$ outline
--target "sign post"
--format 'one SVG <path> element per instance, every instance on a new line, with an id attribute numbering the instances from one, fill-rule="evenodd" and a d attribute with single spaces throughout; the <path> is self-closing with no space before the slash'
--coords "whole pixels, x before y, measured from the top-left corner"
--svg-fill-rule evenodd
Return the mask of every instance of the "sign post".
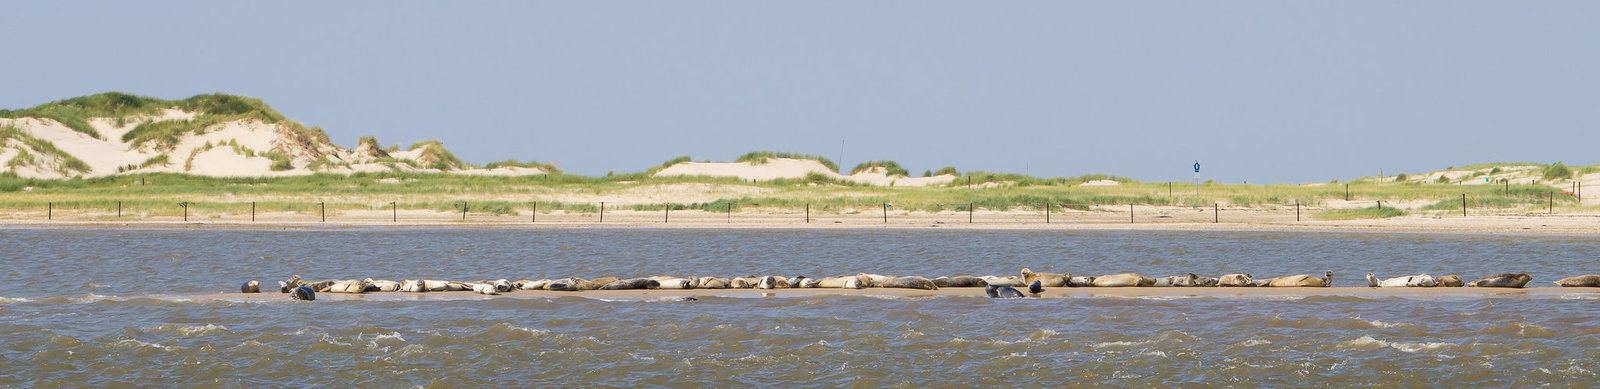
<path id="1" fill-rule="evenodd" d="M 1200 168 L 1200 164 L 1196 161 L 1193 166 L 1194 172 L 1195 181 L 1196 189 L 1196 194 L 1197 200 L 1199 197 L 1199 181 L 1198 183 Z"/>

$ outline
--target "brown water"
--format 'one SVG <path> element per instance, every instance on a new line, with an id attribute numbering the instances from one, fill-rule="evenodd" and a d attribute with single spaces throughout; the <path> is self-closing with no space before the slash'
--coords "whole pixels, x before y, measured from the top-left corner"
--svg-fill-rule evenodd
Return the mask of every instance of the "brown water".
<path id="1" fill-rule="evenodd" d="M 1021 267 L 1088 274 L 1136 271 L 1150 275 L 1247 271 L 1259 276 L 1335 271 L 1337 286 L 1362 286 L 1361 274 L 1456 273 L 1466 277 L 1526 270 L 1541 284 L 1565 275 L 1595 273 L 1600 240 L 1576 236 L 1197 232 L 869 231 L 576 229 L 562 230 L 404 229 L 278 231 L 0 229 L 0 386 L 331 386 L 349 383 L 397 386 L 572 384 L 607 386 L 896 386 L 1131 384 L 1318 386 L 1531 385 L 1588 386 L 1600 369 L 1600 300 L 1583 293 L 1537 297 L 1364 298 L 1343 296 L 1292 298 L 1100 298 L 997 300 L 969 297 L 896 298 L 851 296 L 705 298 L 690 302 L 585 298 L 392 301 L 245 302 L 185 299 L 185 295 L 230 291 L 246 279 L 277 280 L 296 273 L 311 278 L 539 278 L 570 275 L 829 275 L 865 271 L 893 274 L 1013 274 Z"/>

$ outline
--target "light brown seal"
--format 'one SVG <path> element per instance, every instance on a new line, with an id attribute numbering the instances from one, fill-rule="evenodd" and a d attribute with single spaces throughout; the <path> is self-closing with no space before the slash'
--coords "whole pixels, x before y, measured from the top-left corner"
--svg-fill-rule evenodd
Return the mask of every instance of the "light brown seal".
<path id="1" fill-rule="evenodd" d="M 1483 278 L 1467 284 L 1467 286 L 1480 287 L 1522 288 L 1533 279 L 1527 273 L 1505 273 L 1499 275 Z"/>
<path id="2" fill-rule="evenodd" d="M 1040 281 L 1043 287 L 1063 287 L 1067 285 L 1067 280 L 1071 278 L 1070 273 L 1037 273 L 1028 268 L 1022 268 L 1020 274 L 1024 285 L 1030 285 L 1035 281 Z"/>
<path id="3" fill-rule="evenodd" d="M 1122 273 L 1120 274 L 1109 275 L 1094 277 L 1092 282 L 1094 287 L 1130 287 L 1153 286 L 1156 280 L 1152 278 L 1145 277 L 1136 273 Z"/>
<path id="4" fill-rule="evenodd" d="M 1600 275 L 1584 275 L 1578 276 L 1569 277 L 1554 281 L 1555 284 L 1562 287 L 1600 287 Z"/>

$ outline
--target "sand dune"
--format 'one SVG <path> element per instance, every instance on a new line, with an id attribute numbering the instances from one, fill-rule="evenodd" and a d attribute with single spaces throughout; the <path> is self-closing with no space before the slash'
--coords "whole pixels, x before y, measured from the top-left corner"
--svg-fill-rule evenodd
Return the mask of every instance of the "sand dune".
<path id="1" fill-rule="evenodd" d="M 847 176 L 840 174 L 817 161 L 804 159 L 770 158 L 765 162 L 760 164 L 748 162 L 682 162 L 658 171 L 654 176 L 690 176 L 735 177 L 747 180 L 797 179 L 806 177 L 811 174 L 817 174 L 835 180 L 878 186 L 900 186 L 917 187 L 946 184 L 955 180 L 957 176 L 949 175 L 916 178 L 904 176 L 890 176 L 884 168 L 879 167 Z"/>

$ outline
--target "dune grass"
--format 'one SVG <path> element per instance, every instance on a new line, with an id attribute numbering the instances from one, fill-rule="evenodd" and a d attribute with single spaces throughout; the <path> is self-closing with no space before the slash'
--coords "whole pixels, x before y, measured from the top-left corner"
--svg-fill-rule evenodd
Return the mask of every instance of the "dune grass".
<path id="1" fill-rule="evenodd" d="M 821 156 L 796 153 L 768 151 L 753 151 L 740 156 L 734 162 L 748 162 L 757 165 L 763 164 L 770 158 L 805 159 L 813 160 L 817 161 L 835 172 L 839 171 L 838 165 L 833 161 Z"/>
<path id="2" fill-rule="evenodd" d="M 1404 216 L 1409 213 L 1404 210 L 1392 207 L 1375 207 L 1367 208 L 1332 210 L 1316 213 L 1315 218 L 1323 220 L 1341 220 L 1364 219 L 1378 219 Z"/>
<path id="3" fill-rule="evenodd" d="M 868 161 L 860 163 L 851 170 L 850 174 L 853 175 L 861 172 L 868 171 L 875 168 L 884 168 L 889 176 L 909 176 L 910 172 L 894 161 L 885 160 L 881 161 Z"/>

